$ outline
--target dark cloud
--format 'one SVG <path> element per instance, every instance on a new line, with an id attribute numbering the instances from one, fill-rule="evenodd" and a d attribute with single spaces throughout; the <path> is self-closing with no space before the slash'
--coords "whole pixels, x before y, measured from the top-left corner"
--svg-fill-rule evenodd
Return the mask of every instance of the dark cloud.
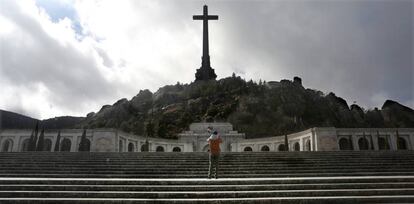
<path id="1" fill-rule="evenodd" d="M 297 75 L 303 78 L 305 85 L 311 88 L 316 88 L 326 92 L 333 91 L 351 101 L 356 101 L 366 107 L 381 106 L 384 101 L 374 101 L 372 97 L 381 95 L 397 100 L 413 107 L 414 98 L 413 51 L 413 1 L 407 1 L 297 1 L 291 2 L 269 1 L 246 1 L 238 2 L 230 1 L 225 3 L 219 2 L 213 2 L 212 7 L 216 12 L 221 14 L 221 21 L 216 25 L 221 30 L 217 32 L 219 41 L 211 43 L 223 45 L 225 51 L 219 54 L 227 54 L 228 61 L 238 62 L 236 66 L 241 67 L 250 59 L 256 59 L 258 67 L 245 67 L 245 73 L 259 72 L 263 73 L 260 77 L 267 80 L 278 80 L 282 78 L 292 78 Z"/>

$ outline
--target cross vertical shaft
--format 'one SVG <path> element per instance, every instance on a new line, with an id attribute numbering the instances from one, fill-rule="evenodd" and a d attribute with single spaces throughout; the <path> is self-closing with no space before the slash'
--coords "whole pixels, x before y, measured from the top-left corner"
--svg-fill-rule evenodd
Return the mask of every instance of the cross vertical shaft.
<path id="1" fill-rule="evenodd" d="M 216 75 L 210 65 L 209 47 L 208 26 L 208 20 L 218 20 L 218 16 L 216 15 L 208 15 L 208 9 L 207 5 L 204 5 L 203 10 L 203 15 L 195 15 L 193 16 L 193 20 L 203 20 L 203 47 L 202 64 L 201 68 L 197 70 L 196 77 L 196 81 L 199 80 L 207 80 L 216 79 Z"/>

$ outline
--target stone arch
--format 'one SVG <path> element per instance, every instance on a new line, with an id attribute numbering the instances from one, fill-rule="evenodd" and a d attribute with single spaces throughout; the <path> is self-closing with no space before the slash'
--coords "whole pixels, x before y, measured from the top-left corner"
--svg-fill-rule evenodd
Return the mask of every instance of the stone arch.
<path id="1" fill-rule="evenodd" d="M 304 150 L 307 151 L 311 151 L 311 146 L 310 139 L 307 139 L 305 142 Z"/>
<path id="2" fill-rule="evenodd" d="M 400 150 L 407 150 L 408 148 L 407 142 L 404 138 L 400 137 L 398 137 L 397 144 L 397 149 Z"/>
<path id="3" fill-rule="evenodd" d="M 181 148 L 179 147 L 174 147 L 172 151 L 175 152 L 181 152 Z"/>
<path id="4" fill-rule="evenodd" d="M 339 146 L 340 150 L 352 150 L 353 148 L 352 149 L 352 144 L 350 140 L 346 138 L 341 138 L 338 143 L 339 143 Z"/>
<path id="5" fill-rule="evenodd" d="M 299 142 L 295 142 L 293 148 L 294 151 L 300 151 L 300 146 Z"/>
<path id="6" fill-rule="evenodd" d="M 49 151 L 49 153 L 52 149 L 52 140 L 50 139 L 46 139 L 45 138 L 44 143 L 43 151 Z"/>
<path id="7" fill-rule="evenodd" d="M 261 151 L 266 152 L 270 151 L 270 150 L 269 146 L 265 145 L 261 147 Z"/>
<path id="8" fill-rule="evenodd" d="M 133 143 L 131 141 L 128 145 L 128 152 L 134 152 L 135 151 L 135 147 Z"/>
<path id="9" fill-rule="evenodd" d="M 243 150 L 245 152 L 252 152 L 253 150 L 250 146 L 246 146 Z"/>
<path id="10" fill-rule="evenodd" d="M 30 139 L 24 139 L 21 146 L 21 151 L 24 152 L 29 151 L 30 141 Z"/>
<path id="11" fill-rule="evenodd" d="M 162 146 L 157 146 L 156 148 L 156 152 L 164 152 L 164 147 Z"/>
<path id="12" fill-rule="evenodd" d="M 70 152 L 71 148 L 71 140 L 67 138 L 65 138 L 62 140 L 61 147 L 61 152 Z"/>
<path id="13" fill-rule="evenodd" d="M 359 150 L 369 150 L 369 143 L 367 139 L 363 137 L 359 139 L 358 142 Z"/>
<path id="14" fill-rule="evenodd" d="M 379 150 L 389 150 L 390 148 L 389 144 L 386 139 L 387 138 L 382 137 L 378 137 L 378 144 Z"/>
<path id="15" fill-rule="evenodd" d="M 280 144 L 278 147 L 278 151 L 286 151 L 285 145 L 284 144 Z"/>
<path id="16" fill-rule="evenodd" d="M 13 141 L 10 139 L 8 139 L 4 141 L 2 145 L 1 152 L 12 152 L 13 145 Z"/>

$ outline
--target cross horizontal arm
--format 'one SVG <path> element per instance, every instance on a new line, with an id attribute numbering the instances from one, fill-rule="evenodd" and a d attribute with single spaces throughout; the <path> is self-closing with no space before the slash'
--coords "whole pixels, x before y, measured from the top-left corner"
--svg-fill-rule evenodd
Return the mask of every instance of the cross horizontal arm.
<path id="1" fill-rule="evenodd" d="M 208 20 L 218 20 L 218 16 L 216 15 L 208 15 L 207 18 L 208 19 L 206 19 L 204 15 L 194 15 L 193 18 L 193 20 L 206 20 L 204 19 Z"/>
<path id="2" fill-rule="evenodd" d="M 204 18 L 204 16 L 202 15 L 194 15 L 193 18 L 193 20 L 203 20 Z"/>

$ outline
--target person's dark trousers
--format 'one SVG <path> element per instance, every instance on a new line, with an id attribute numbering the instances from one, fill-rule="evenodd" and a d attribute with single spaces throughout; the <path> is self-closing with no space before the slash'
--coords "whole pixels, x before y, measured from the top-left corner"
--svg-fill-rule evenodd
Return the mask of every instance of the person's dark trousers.
<path id="1" fill-rule="evenodd" d="M 216 155 L 210 154 L 209 161 L 209 169 L 208 178 L 212 178 L 213 177 L 217 179 L 218 178 L 219 162 L 219 155 Z"/>

